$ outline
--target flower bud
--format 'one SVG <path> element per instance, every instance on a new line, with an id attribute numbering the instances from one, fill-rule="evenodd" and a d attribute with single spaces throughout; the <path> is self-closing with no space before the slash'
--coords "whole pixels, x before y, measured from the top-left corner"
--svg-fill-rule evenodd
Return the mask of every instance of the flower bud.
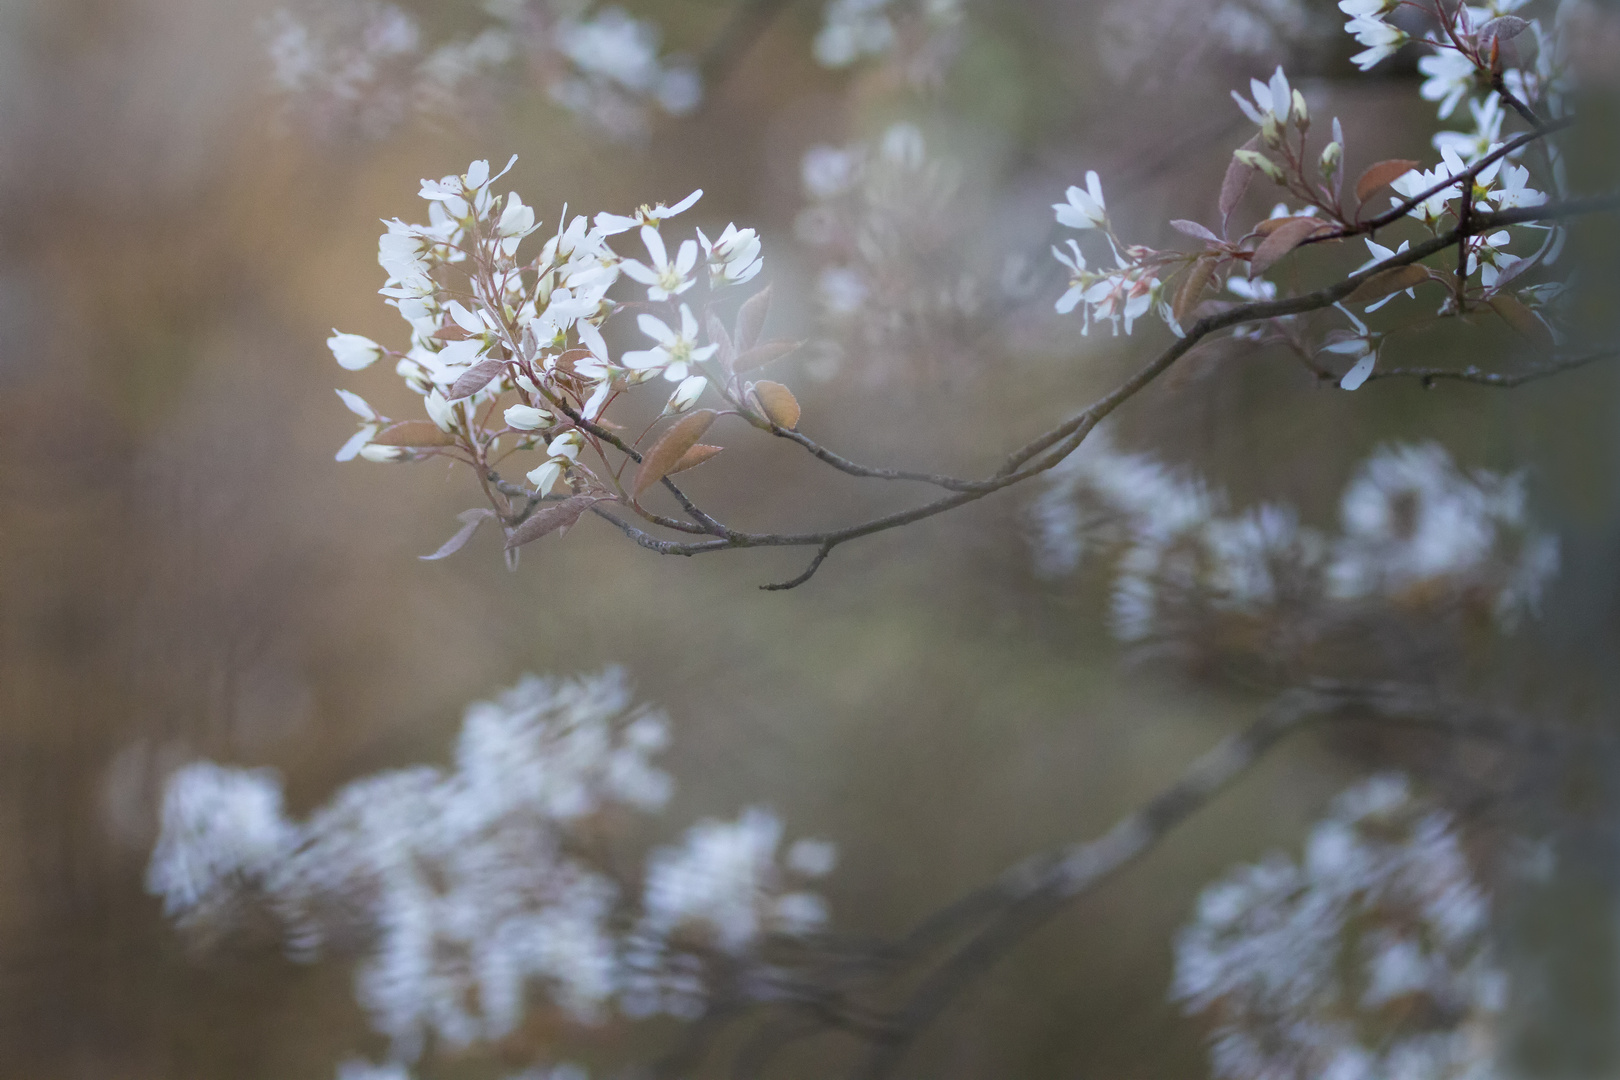
<path id="1" fill-rule="evenodd" d="M 551 426 L 554 421 L 552 415 L 544 410 L 521 404 L 514 404 L 505 411 L 504 417 L 508 426 L 520 430 L 529 431 Z"/>
<path id="2" fill-rule="evenodd" d="M 456 429 L 458 418 L 454 408 L 436 388 L 426 396 L 424 404 L 429 417 L 437 427 L 448 433 Z"/>
<path id="3" fill-rule="evenodd" d="M 1291 101 L 1293 120 L 1302 133 L 1307 131 L 1310 125 L 1310 119 L 1305 99 L 1298 89 L 1293 89 Z"/>
<path id="4" fill-rule="evenodd" d="M 1241 149 L 1234 152 L 1234 158 L 1241 163 L 1259 171 L 1278 184 L 1284 184 L 1284 176 L 1281 168 L 1264 155 L 1254 151 Z"/>
<path id="5" fill-rule="evenodd" d="M 359 450 L 359 456 L 369 461 L 380 463 L 402 462 L 410 458 L 410 451 L 406 447 L 371 444 L 367 444 Z"/>
<path id="6" fill-rule="evenodd" d="M 562 473 L 563 467 L 567 462 L 551 459 L 526 474 L 527 478 L 535 487 L 538 493 L 542 495 L 547 494 L 555 485 Z"/>
<path id="7" fill-rule="evenodd" d="M 664 416 L 689 410 L 700 397 L 706 388 L 707 378 L 701 375 L 692 375 L 683 380 L 670 398 L 664 410 Z"/>
<path id="8" fill-rule="evenodd" d="M 334 329 L 333 336 L 327 340 L 327 344 L 339 365 L 348 370 L 362 370 L 381 358 L 383 349 L 378 344 L 364 336 L 339 332 Z"/>
<path id="9" fill-rule="evenodd" d="M 1264 144 L 1271 148 L 1278 148 L 1282 142 L 1282 136 L 1279 124 L 1274 115 L 1267 114 L 1261 128 L 1260 134 Z"/>
<path id="10" fill-rule="evenodd" d="M 583 445 L 583 437 L 577 429 L 571 429 L 551 441 L 547 448 L 547 454 L 554 458 L 560 457 L 565 458 L 570 462 L 576 462 L 579 452 Z"/>
<path id="11" fill-rule="evenodd" d="M 1322 175 L 1330 177 L 1337 173 L 1342 159 L 1343 147 L 1337 142 L 1330 142 L 1324 149 L 1319 160 L 1319 167 Z"/>

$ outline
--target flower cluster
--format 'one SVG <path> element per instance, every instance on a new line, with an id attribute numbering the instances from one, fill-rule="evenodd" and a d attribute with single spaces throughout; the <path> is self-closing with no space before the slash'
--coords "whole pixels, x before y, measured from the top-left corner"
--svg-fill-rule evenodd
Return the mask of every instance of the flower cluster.
<path id="1" fill-rule="evenodd" d="M 1086 187 L 1072 186 L 1067 189 L 1065 202 L 1052 205 L 1058 224 L 1081 231 L 1098 231 L 1106 237 L 1114 262 L 1114 267 L 1091 269 L 1077 240 L 1069 238 L 1066 251 L 1054 245 L 1052 254 L 1068 273 L 1068 287 L 1055 304 L 1056 312 L 1067 315 L 1084 302 L 1081 335 L 1087 335 L 1093 321 L 1107 321 L 1117 336 L 1121 328 L 1129 336 L 1137 319 L 1161 304 L 1162 280 L 1166 255 L 1143 246 L 1122 246 L 1112 231 L 1099 178 L 1095 171 L 1086 173 Z M 1165 308 L 1166 322 L 1175 323 Z"/>
<path id="2" fill-rule="evenodd" d="M 1212 1023 L 1211 1063 L 1216 1077 L 1357 1080 L 1396 1076 L 1416 1080 L 1471 1080 L 1496 1075 L 1497 1028 L 1506 1005 L 1507 980 L 1490 953 L 1487 896 L 1474 879 L 1457 825 L 1449 815 L 1413 796 L 1403 776 L 1381 774 L 1343 793 L 1311 834 L 1300 864 L 1279 854 L 1234 871 L 1202 892 L 1194 919 L 1177 936 L 1173 998 Z"/>
<path id="3" fill-rule="evenodd" d="M 671 253 L 662 228 L 699 199 L 701 190 L 674 204 L 643 207 L 634 213 L 565 217 L 532 258 L 519 258 L 519 249 L 540 227 L 533 210 L 515 193 L 497 196 L 488 162 L 477 161 L 465 173 L 422 182 L 421 195 L 428 203 L 428 224 L 391 220 L 379 243 L 379 261 L 388 276 L 382 292 L 410 326 L 410 346 L 400 353 L 361 336 L 337 332 L 327 343 L 340 366 L 356 372 L 387 356 L 408 387 L 422 397 L 426 420 L 387 418 L 359 395 L 340 389 L 339 396 L 360 421 L 359 430 L 338 454 L 340 460 L 404 461 L 443 456 L 472 465 L 486 481 L 492 469 L 513 453 L 539 453 L 526 473 L 533 490 L 529 507 L 490 496 L 504 524 L 514 527 L 565 478 L 572 493 L 599 500 L 632 501 L 604 453 L 604 445 L 627 451 L 621 440 L 604 443 L 603 415 L 625 391 L 659 378 L 675 385 L 662 410 L 665 416 L 692 410 L 717 375 L 728 398 L 741 400 L 752 386 L 738 381 L 731 362 L 753 342 L 732 342 L 711 311 L 715 298 L 759 275 L 763 265 L 758 234 L 729 224 L 713 241 L 700 230 Z M 636 326 L 653 344 L 613 358 L 600 327 L 620 307 L 607 295 L 623 276 L 645 290 Z M 618 236 L 635 237 L 647 258 L 624 258 L 609 245 Z M 706 313 L 702 326 L 691 304 Z"/>
<path id="4" fill-rule="evenodd" d="M 1050 575 L 1073 572 L 1091 545 L 1115 557 L 1112 626 L 1120 640 L 1194 646 L 1205 640 L 1253 641 L 1256 627 L 1277 626 L 1275 640 L 1298 650 L 1330 633 L 1337 618 L 1352 619 L 1370 602 L 1433 612 L 1437 606 L 1480 604 L 1506 629 L 1535 607 L 1558 562 L 1556 540 L 1527 523 L 1523 477 L 1460 471 L 1438 445 L 1382 448 L 1363 464 L 1342 494 L 1340 531 L 1334 536 L 1303 525 L 1296 510 L 1272 504 L 1234 514 L 1221 493 L 1146 456 L 1119 452 L 1101 432 L 1057 468 L 1034 509 L 1038 568 Z"/>
<path id="5" fill-rule="evenodd" d="M 830 336 L 850 342 L 847 351 L 863 357 L 865 366 L 854 376 L 881 379 L 902 362 L 938 364 L 960 353 L 964 327 L 985 308 L 995 272 L 975 257 L 984 246 L 963 239 L 977 224 L 959 194 L 959 170 L 954 162 L 932 154 L 920 129 L 904 121 L 890 126 L 874 139 L 841 146 L 817 145 L 803 154 L 801 176 L 808 204 L 797 216 L 794 230 L 817 258 L 816 299 Z"/>
<path id="6" fill-rule="evenodd" d="M 487 88 L 517 61 L 526 61 L 552 99 L 610 138 L 636 137 L 646 130 L 650 108 L 681 116 L 696 106 L 702 90 L 693 66 L 660 58 L 658 27 L 610 5 L 589 13 L 577 5 L 537 0 L 495 0 L 485 6 L 493 21 L 478 33 L 426 47 L 416 18 L 384 0 L 344 0 L 304 12 L 279 9 L 264 25 L 274 80 L 289 111 L 324 133 L 352 127 L 371 137 L 381 136 L 417 112 L 455 115 L 477 88 Z"/>
<path id="7" fill-rule="evenodd" d="M 268 909 L 284 927 L 288 949 L 299 960 L 362 944 L 369 950 L 357 973 L 357 996 L 400 1060 L 415 1059 L 430 1034 L 453 1048 L 508 1035 L 521 1020 L 527 988 L 540 984 L 559 1008 L 579 1023 L 599 1020 L 615 1001 L 631 1015 L 702 1013 L 713 986 L 707 955 L 724 956 L 727 972 L 746 970 L 768 936 L 804 936 L 826 921 L 825 903 L 801 885 L 833 868 L 832 845 L 804 840 L 781 849 L 782 825 L 767 810 L 748 809 L 734 822 L 702 821 L 675 847 L 652 852 L 640 885 L 616 877 L 602 843 L 623 811 L 657 812 L 671 796 L 672 780 L 651 762 L 668 742 L 668 721 L 657 711 L 635 706 L 623 671 L 611 669 L 600 675 L 563 681 L 528 677 L 500 696 L 468 708 L 450 770 L 422 767 L 379 773 L 353 782 L 301 822 L 286 818 L 276 774 L 195 762 L 170 777 L 146 883 L 171 917 L 192 930 L 226 931 L 251 904 Z"/>
<path id="8" fill-rule="evenodd" d="M 911 83 L 925 83 L 937 80 L 956 51 L 956 31 L 962 19 L 962 0 L 826 0 L 822 25 L 812 43 L 812 55 L 817 62 L 829 68 L 846 68 L 864 59 L 878 58 L 895 66 Z"/>

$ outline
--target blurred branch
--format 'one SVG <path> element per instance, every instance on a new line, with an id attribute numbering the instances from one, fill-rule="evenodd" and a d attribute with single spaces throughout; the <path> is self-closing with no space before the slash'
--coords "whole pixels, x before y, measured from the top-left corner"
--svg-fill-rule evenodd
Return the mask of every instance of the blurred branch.
<path id="1" fill-rule="evenodd" d="M 1504 710 L 1486 710 L 1428 689 L 1397 684 L 1356 684 L 1321 680 L 1282 693 L 1254 724 L 1224 740 L 1194 762 L 1177 781 L 1095 840 L 1079 844 L 1058 855 L 1024 863 L 990 887 L 951 906 L 946 917 L 926 920 L 918 939 L 951 936 L 953 922 L 978 921 L 983 925 L 918 984 L 887 1026 L 872 1037 L 873 1047 L 855 1074 L 861 1080 L 878 1080 L 891 1074 L 920 1035 L 985 971 L 1074 900 L 1152 850 L 1165 837 L 1253 767 L 1284 738 L 1312 720 L 1354 708 L 1359 719 L 1412 727 L 1460 738 L 1483 738 L 1520 745 L 1565 746 L 1567 741 Z"/>
<path id="2" fill-rule="evenodd" d="M 709 99 L 709 90 L 723 84 L 778 13 L 789 5 L 789 0 L 737 0 L 719 31 L 698 57 L 698 66 L 705 88 L 705 100 Z"/>
<path id="3" fill-rule="evenodd" d="M 1577 357 L 1558 360 L 1521 372 L 1509 373 L 1487 372 L 1471 366 L 1463 369 L 1451 369 L 1420 367 L 1414 368 L 1396 368 L 1383 371 L 1373 370 L 1368 379 L 1415 378 L 1428 387 L 1441 380 L 1459 381 L 1491 386 L 1509 388 L 1583 367 L 1599 361 L 1620 356 L 1620 346 Z"/>

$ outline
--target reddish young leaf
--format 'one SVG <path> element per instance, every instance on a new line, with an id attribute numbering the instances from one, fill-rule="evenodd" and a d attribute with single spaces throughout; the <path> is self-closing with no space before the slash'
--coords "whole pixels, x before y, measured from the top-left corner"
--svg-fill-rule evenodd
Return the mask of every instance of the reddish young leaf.
<path id="1" fill-rule="evenodd" d="M 744 353 L 759 343 L 769 309 L 771 287 L 767 285 L 744 302 L 739 308 L 732 340 L 733 347 L 739 354 Z"/>
<path id="2" fill-rule="evenodd" d="M 735 361 L 735 371 L 740 372 L 748 371 L 767 365 L 788 355 L 800 348 L 805 343 L 780 340 L 761 342 L 737 357 Z"/>
<path id="3" fill-rule="evenodd" d="M 794 396 L 786 386 L 772 381 L 761 381 L 754 384 L 752 394 L 761 412 L 776 426 L 789 430 L 796 429 L 800 416 L 800 408 Z"/>
<path id="4" fill-rule="evenodd" d="M 492 358 L 486 358 L 476 363 L 456 379 L 447 396 L 448 400 L 456 400 L 467 397 L 478 392 L 503 373 L 506 367 L 506 362 Z"/>
<path id="5" fill-rule="evenodd" d="M 1233 158 L 1229 164 L 1219 193 L 1218 208 L 1221 216 L 1222 234 L 1226 235 L 1231 214 L 1245 193 L 1256 170 Z M 1240 149 L 1253 151 L 1259 147 L 1259 136 L 1255 135 Z"/>
<path id="6" fill-rule="evenodd" d="M 706 327 L 710 342 L 718 347 L 716 358 L 721 368 L 729 374 L 734 371 L 735 351 L 730 335 L 719 318 L 711 312 L 706 317 Z"/>
<path id="7" fill-rule="evenodd" d="M 1368 304 L 1431 280 L 1427 269 L 1419 265 L 1411 264 L 1382 271 L 1361 284 L 1346 298 L 1346 302 Z"/>
<path id="8" fill-rule="evenodd" d="M 1323 223 L 1313 218 L 1296 217 L 1289 219 L 1274 227 L 1254 251 L 1251 259 L 1249 273 L 1252 278 L 1263 273 L 1320 228 Z"/>
<path id="9" fill-rule="evenodd" d="M 418 557 L 424 561 L 431 561 L 443 559 L 457 552 L 467 543 L 484 521 L 496 517 L 495 512 L 487 507 L 465 511 L 458 515 L 458 519 L 464 523 L 461 529 L 432 554 Z"/>
<path id="10" fill-rule="evenodd" d="M 370 441 L 375 445 L 413 447 L 436 447 L 457 445 L 456 439 L 427 420 L 400 421 L 384 429 Z"/>
<path id="11" fill-rule="evenodd" d="M 1365 204 L 1369 197 L 1408 172 L 1421 167 L 1421 162 L 1401 159 L 1389 159 L 1372 164 L 1361 174 L 1356 183 L 1355 194 L 1359 206 Z"/>
<path id="12" fill-rule="evenodd" d="M 548 504 L 537 510 L 507 534 L 506 549 L 511 551 L 555 531 L 564 530 L 575 523 L 595 502 L 600 501 L 597 497 L 576 495 L 556 503 Z"/>
<path id="13" fill-rule="evenodd" d="M 631 489 L 632 495 L 639 498 L 642 493 L 669 473 L 685 454 L 695 446 L 718 415 L 714 410 L 702 409 L 688 414 L 669 426 L 646 452 L 636 472 Z"/>
<path id="14" fill-rule="evenodd" d="M 1177 219 L 1170 222 L 1171 226 L 1185 235 L 1214 244 L 1220 244 L 1220 239 L 1212 231 L 1198 222 L 1184 219 Z"/>
<path id="15" fill-rule="evenodd" d="M 698 466 L 717 455 L 723 447 L 698 443 L 694 445 L 684 453 L 668 471 L 667 475 L 672 475 Z"/>

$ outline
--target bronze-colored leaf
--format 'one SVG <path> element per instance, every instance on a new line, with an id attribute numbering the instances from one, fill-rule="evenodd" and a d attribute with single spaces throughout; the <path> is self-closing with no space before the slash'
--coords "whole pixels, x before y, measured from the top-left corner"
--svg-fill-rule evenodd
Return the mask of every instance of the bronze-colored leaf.
<path id="1" fill-rule="evenodd" d="M 803 345 L 803 341 L 772 340 L 760 343 L 738 356 L 735 361 L 735 371 L 740 373 L 761 367 L 787 356 Z"/>
<path id="2" fill-rule="evenodd" d="M 1530 25 L 1525 19 L 1511 15 L 1504 15 L 1487 21 L 1477 33 L 1478 50 L 1481 55 L 1488 57 L 1493 47 L 1511 40 L 1526 30 Z"/>
<path id="3" fill-rule="evenodd" d="M 669 426 L 646 452 L 636 472 L 631 489 L 633 497 L 637 497 L 668 474 L 688 451 L 692 449 L 717 417 L 717 413 L 710 409 L 701 409 L 688 414 Z"/>
<path id="4" fill-rule="evenodd" d="M 735 371 L 733 366 L 736 356 L 734 347 L 730 336 L 720 319 L 711 312 L 706 315 L 706 327 L 710 342 L 718 347 L 716 359 L 723 370 L 729 373 Z"/>
<path id="5" fill-rule="evenodd" d="M 419 557 L 422 561 L 433 561 L 443 559 L 457 552 L 467 543 L 484 521 L 496 517 L 495 512 L 487 507 L 465 511 L 458 515 L 458 519 L 463 522 L 463 527 L 432 554 Z"/>
<path id="6" fill-rule="evenodd" d="M 504 372 L 506 365 L 504 361 L 486 357 L 473 365 L 458 377 L 451 387 L 446 399 L 456 400 L 470 396 L 481 390 Z"/>
<path id="7" fill-rule="evenodd" d="M 1429 281 L 1430 277 L 1428 270 L 1416 263 L 1389 269 L 1374 275 L 1359 286 L 1346 298 L 1346 302 L 1368 304 Z"/>
<path id="8" fill-rule="evenodd" d="M 1183 219 L 1170 220 L 1171 227 L 1188 236 L 1214 244 L 1220 244 L 1220 238 L 1199 222 Z"/>
<path id="9" fill-rule="evenodd" d="M 1532 345 L 1549 350 L 1555 346 L 1553 335 L 1546 323 L 1521 301 L 1510 293 L 1500 292 L 1490 298 L 1488 303 L 1516 334 Z"/>
<path id="10" fill-rule="evenodd" d="M 1187 317 L 1197 305 L 1216 268 L 1218 260 L 1211 257 L 1205 257 L 1197 260 L 1188 271 L 1177 291 L 1171 309 L 1177 324 L 1185 327 Z"/>
<path id="11" fill-rule="evenodd" d="M 380 432 L 370 441 L 376 445 L 412 447 L 434 447 L 459 445 L 452 435 L 443 431 L 429 420 L 410 420 L 394 423 Z"/>
<path id="12" fill-rule="evenodd" d="M 1250 277 L 1262 274 L 1320 228 L 1322 223 L 1313 218 L 1293 217 L 1274 227 L 1254 251 L 1250 264 Z"/>
<path id="13" fill-rule="evenodd" d="M 698 443 L 694 445 L 685 452 L 668 471 L 665 475 L 670 475 L 688 470 L 702 464 L 719 453 L 723 447 Z"/>
<path id="14" fill-rule="evenodd" d="M 1371 196 L 1408 172 L 1421 167 L 1421 162 L 1401 159 L 1389 159 L 1372 164 L 1361 174 L 1356 183 L 1355 194 L 1358 205 L 1364 205 Z"/>
<path id="15" fill-rule="evenodd" d="M 1229 164 L 1220 191 L 1218 205 L 1221 216 L 1222 232 L 1225 236 L 1231 214 L 1245 193 L 1256 170 L 1233 157 Z M 1259 147 L 1259 136 L 1255 135 L 1240 149 L 1252 151 Z"/>
<path id="16" fill-rule="evenodd" d="M 510 551 L 555 531 L 568 528 L 600 498 L 589 496 L 574 495 L 560 502 L 543 505 L 517 526 L 508 532 L 505 547 Z"/>
<path id="17" fill-rule="evenodd" d="M 786 386 L 772 381 L 761 381 L 754 384 L 753 395 L 762 413 L 773 423 L 779 427 L 789 430 L 796 429 L 800 416 L 800 408 L 794 396 Z"/>
<path id="18" fill-rule="evenodd" d="M 733 347 L 739 355 L 744 353 L 759 343 L 769 309 L 771 287 L 767 285 L 744 302 L 739 308 L 732 340 Z"/>

